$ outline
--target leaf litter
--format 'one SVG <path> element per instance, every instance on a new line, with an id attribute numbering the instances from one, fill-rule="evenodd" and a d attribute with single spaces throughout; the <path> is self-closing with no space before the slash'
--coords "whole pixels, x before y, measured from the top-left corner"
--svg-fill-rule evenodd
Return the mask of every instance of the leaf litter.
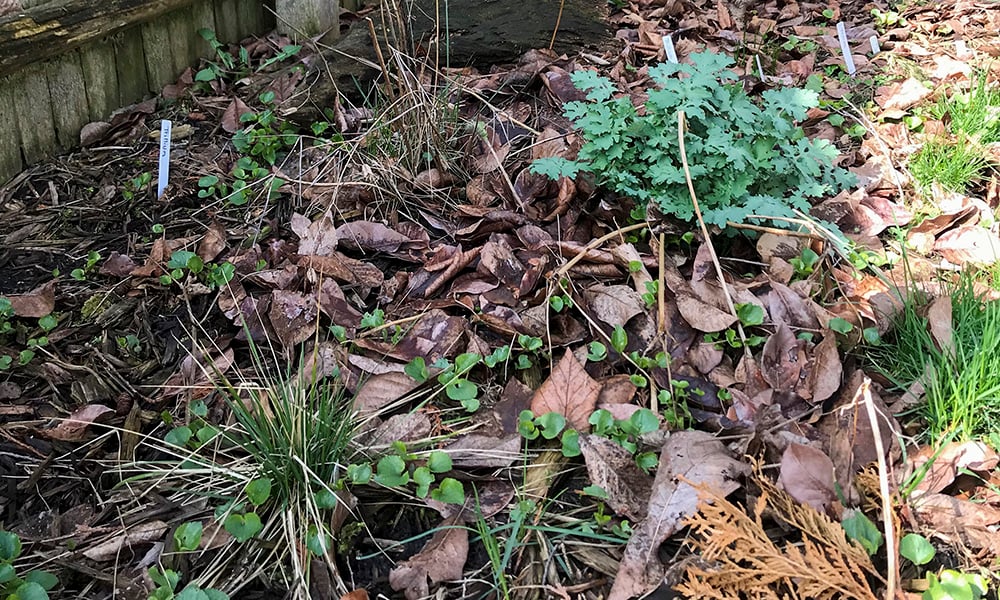
<path id="1" fill-rule="evenodd" d="M 929 286 L 936 269 L 996 262 L 996 179 L 966 193 L 928 192 L 932 210 L 916 201 L 905 165 L 925 134 L 905 124 L 918 108 L 976 77 L 966 62 L 937 53 L 936 44 L 969 38 L 975 55 L 996 55 L 996 45 L 982 35 L 1000 24 L 997 10 L 954 6 L 910 7 L 905 26 L 875 28 L 867 7 L 796 1 L 746 10 L 745 3 L 638 2 L 610 11 L 616 50 L 567 56 L 532 49 L 516 65 L 446 71 L 465 119 L 478 121 L 477 136 L 456 134 L 457 167 L 343 161 L 324 149 L 295 146 L 259 180 L 285 196 L 279 211 L 262 191 L 247 206 L 195 202 L 200 176 L 235 172 L 229 136 L 212 136 L 209 128 L 237 134 L 260 102 L 221 79 L 198 91 L 189 71 L 163 94 L 191 102 L 164 108 L 149 100 L 88 128 L 84 145 L 95 149 L 34 167 L 0 189 L 4 210 L 0 235 L 18 259 L 0 287 L 22 325 L 56 313 L 69 317 L 47 336 L 48 346 L 5 382 L 5 421 L 22 480 L 63 497 L 53 511 L 26 486 L 2 503 L 17 514 L 15 530 L 36 512 L 47 522 L 111 500 L 130 506 L 126 521 L 100 517 L 78 542 L 93 571 L 121 568 L 131 578 L 184 517 L 169 514 L 174 501 L 155 495 L 132 500 L 110 487 L 68 494 L 57 486 L 65 467 L 45 460 L 68 443 L 114 448 L 100 433 L 134 415 L 142 432 L 155 431 L 161 410 L 192 423 L 192 402 L 207 401 L 213 422 L 225 423 L 228 408 L 218 395 L 221 381 L 254 376 L 246 339 L 272 347 L 276 363 L 307 356 L 302 372 L 343 380 L 363 421 L 356 438 L 373 453 L 396 442 L 430 443 L 451 456 L 452 474 L 482 494 L 482 517 L 504 537 L 545 535 L 505 529 L 520 510 L 510 483 L 525 480 L 524 495 L 559 503 L 530 514 L 534 526 L 575 513 L 605 538 L 597 550 L 568 535 L 569 571 L 533 569 L 542 551 L 530 544 L 504 555 L 512 584 L 563 589 L 583 581 L 613 598 L 630 598 L 672 585 L 689 597 L 835 597 L 876 598 L 888 580 L 836 521 L 845 507 L 861 507 L 878 522 L 870 464 L 888 461 L 895 502 L 901 524 L 984 560 L 999 553 L 996 453 L 980 441 L 901 450 L 904 429 L 888 408 L 920 398 L 916 382 L 905 397 L 874 393 L 875 426 L 855 397 L 864 374 L 851 354 L 865 328 L 888 332 L 902 286 Z M 815 111 L 805 122 L 807 134 L 835 142 L 859 182 L 857 189 L 819 203 L 811 215 L 838 226 L 857 247 L 880 257 L 900 251 L 888 232 L 916 221 L 906 234 L 914 271 L 855 269 L 815 237 L 795 237 L 762 228 L 755 244 L 725 243 L 723 283 L 702 239 L 684 240 L 668 220 L 649 238 L 618 231 L 633 209 L 629 199 L 604 196 L 586 177 L 549 179 L 528 170 L 533 158 L 574 157 L 582 142 L 561 114 L 563 105 L 586 98 L 569 77 L 579 69 L 598 69 L 612 77 L 621 97 L 644 102 L 650 67 L 667 59 L 666 35 L 682 60 L 701 46 L 729 53 L 751 47 L 763 61 L 736 65 L 747 88 L 802 84 L 820 76 L 825 98 L 876 103 L 870 119 L 838 108 L 865 127 L 860 137 Z M 376 509 L 361 508 L 361 519 L 380 539 L 400 541 L 404 554 L 377 564 L 348 549 L 333 562 L 360 570 L 359 584 L 412 598 L 456 591 L 484 562 L 466 528 L 474 503 L 456 512 L 428 498 L 421 504 L 445 517 L 433 522 L 413 508 L 392 528 Z M 416 359 L 444 364 L 467 352 L 483 357 L 504 348 L 531 364 L 478 366 L 472 372 L 482 407 L 461 420 L 434 385 L 443 365 L 418 382 L 405 369 Z M 165 116 L 192 128 L 166 197 L 155 200 L 114 144 L 133 148 L 145 170 L 155 163 L 156 143 L 143 135 Z M 519 435 L 525 409 L 535 418 L 558 413 L 579 433 L 580 461 Z M 189 273 L 175 287 L 160 283 L 178 249 L 190 251 L 207 264 L 232 263 L 236 277 L 214 288 Z M 659 412 L 659 436 L 629 436 L 635 450 L 596 431 L 591 417 L 601 408 L 618 423 L 632 423 L 643 407 Z M 92 250 L 109 256 L 81 279 L 47 275 L 81 266 L 32 249 L 42 238 L 74 257 Z M 340 134 L 362 144 L 376 138 L 368 108 L 338 105 Z M 168 225 L 160 237 L 127 240 L 116 223 L 136 216 L 121 189 L 154 209 L 141 226 Z M 941 350 L 952 346 L 948 297 L 941 296 L 929 305 L 930 335 Z M 842 59 L 831 19 L 845 20 L 858 75 L 833 77 Z M 729 304 L 760 309 L 754 345 L 727 334 L 743 323 Z M 889 53 L 923 71 L 919 77 L 893 71 L 865 48 L 873 34 Z M 281 104 L 292 100 L 303 78 L 257 73 Z M 94 235 L 66 228 L 58 211 L 71 211 Z M 35 535 L 37 551 L 65 558 L 58 544 Z M 523 96 L 500 106 L 480 99 L 516 89 Z M 253 56 L 267 58 L 281 44 L 257 39 Z M 603 490 L 602 514 L 584 491 L 588 485 Z M 659 457 L 651 472 L 634 459 L 643 451 Z M 817 252 L 817 264 L 802 266 L 806 248 Z M 333 328 L 351 343 L 343 345 L 324 333 Z M 697 560 L 664 559 L 666 549 Z M 762 458 L 775 467 L 765 474 L 754 461 Z M 927 118 L 925 132 L 946 126 Z M 92 456 L 82 464 L 101 472 Z"/>

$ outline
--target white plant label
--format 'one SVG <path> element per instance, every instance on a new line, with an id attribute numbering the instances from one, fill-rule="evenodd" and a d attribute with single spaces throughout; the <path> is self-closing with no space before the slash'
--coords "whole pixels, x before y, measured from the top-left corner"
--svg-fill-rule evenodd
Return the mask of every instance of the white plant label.
<path id="1" fill-rule="evenodd" d="M 169 171 L 171 136 L 171 128 L 172 124 L 170 120 L 163 119 L 161 122 L 160 139 L 160 146 L 158 168 L 158 185 L 157 198 L 162 197 L 169 180 Z"/>
<path id="2" fill-rule="evenodd" d="M 873 55 L 880 53 L 880 46 L 878 40 L 878 36 L 872 35 L 869 40 L 871 48 Z"/>
<path id="3" fill-rule="evenodd" d="M 671 35 L 666 35 L 662 37 L 663 43 L 666 55 L 668 61 L 675 64 L 678 63 L 678 59 L 674 45 L 672 39 Z"/>
<path id="4" fill-rule="evenodd" d="M 766 78 L 763 70 L 761 61 L 759 55 L 755 55 L 756 65 L 758 70 L 759 76 L 761 81 L 765 81 Z"/>
<path id="5" fill-rule="evenodd" d="M 847 70 L 850 75 L 854 75 L 856 71 L 856 67 L 854 62 L 846 32 L 846 27 L 842 21 L 837 23 L 837 29 L 839 41 Z"/>

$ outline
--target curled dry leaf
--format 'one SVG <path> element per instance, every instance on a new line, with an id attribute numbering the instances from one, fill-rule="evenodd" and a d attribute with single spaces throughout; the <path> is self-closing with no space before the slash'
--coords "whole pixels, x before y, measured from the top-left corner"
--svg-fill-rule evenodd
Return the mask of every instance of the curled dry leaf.
<path id="1" fill-rule="evenodd" d="M 704 484 L 723 497 L 739 488 L 738 478 L 750 471 L 747 464 L 733 457 L 724 444 L 709 433 L 700 431 L 682 431 L 671 434 L 664 445 L 660 455 L 660 465 L 655 478 L 647 509 L 647 517 L 634 527 L 608 600 L 623 600 L 648 593 L 661 583 L 665 569 L 658 556 L 661 544 L 683 526 L 683 521 L 697 512 L 699 496 L 693 485 Z"/>
<path id="2" fill-rule="evenodd" d="M 43 432 L 48 438 L 64 441 L 80 441 L 86 437 L 86 430 L 91 424 L 95 423 L 105 415 L 115 412 L 112 408 L 99 404 L 88 404 L 76 410 L 68 417 L 62 420 L 54 427 Z"/>
<path id="3" fill-rule="evenodd" d="M 438 527 L 438 531 L 419 552 L 390 571 L 389 582 L 394 590 L 403 592 L 407 600 L 415 600 L 429 596 L 429 583 L 438 583 L 444 581 L 461 579 L 469 548 L 468 531 L 460 522 L 460 514 L 443 521 Z"/>
<path id="4" fill-rule="evenodd" d="M 380 223 L 368 221 L 353 221 L 340 226 L 336 230 L 336 235 L 342 248 L 367 251 L 392 253 L 397 251 L 405 244 L 411 242 L 410 238 Z"/>
<path id="5" fill-rule="evenodd" d="M 548 379 L 536 390 L 531 403 L 531 410 L 537 417 L 554 411 L 565 417 L 570 426 L 583 433 L 590 430 L 589 416 L 594 411 L 601 387 L 585 370 L 568 349 L 560 362 L 554 367 Z"/>

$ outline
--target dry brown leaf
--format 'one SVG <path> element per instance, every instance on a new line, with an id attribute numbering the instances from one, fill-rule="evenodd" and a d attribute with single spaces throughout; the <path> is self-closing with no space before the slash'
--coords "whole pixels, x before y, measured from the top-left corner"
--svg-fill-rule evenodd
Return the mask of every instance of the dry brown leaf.
<path id="1" fill-rule="evenodd" d="M 991 265 L 996 262 L 1000 251 L 1000 237 L 989 230 L 977 225 L 963 225 L 946 232 L 936 239 L 934 250 L 942 255 L 945 259 L 954 264 L 961 265 L 968 263 L 976 265 Z"/>
<path id="2" fill-rule="evenodd" d="M 735 480 L 750 471 L 747 464 L 734 458 L 724 444 L 709 433 L 700 431 L 682 431 L 672 433 L 663 447 L 645 519 L 634 527 L 608 600 L 623 600 L 648 593 L 661 584 L 665 568 L 658 556 L 661 544 L 683 526 L 683 521 L 698 512 L 699 493 L 692 485 L 703 484 L 723 497 L 736 490 L 741 485 Z"/>
<path id="3" fill-rule="evenodd" d="M 205 364 L 208 356 L 189 355 L 182 360 L 178 370 L 167 379 L 162 385 L 164 395 L 177 395 L 187 392 L 191 398 L 203 397 L 217 388 L 221 384 L 220 380 L 234 363 L 234 351 L 230 347 L 212 359 L 211 364 Z"/>
<path id="4" fill-rule="evenodd" d="M 950 294 L 944 294 L 935 298 L 927 308 L 927 319 L 931 335 L 938 348 L 943 352 L 950 355 L 955 351 L 952 327 L 952 299 Z"/>
<path id="5" fill-rule="evenodd" d="M 297 292 L 278 289 L 272 291 L 272 299 L 268 317 L 279 340 L 285 348 L 290 348 L 308 339 L 314 335 L 318 319 L 317 301 L 314 295 L 307 295 Z"/>
<path id="6" fill-rule="evenodd" d="M 933 461 L 923 477 L 919 480 L 914 489 L 914 493 L 934 493 L 942 491 L 952 484 L 962 471 L 969 471 L 985 474 L 995 469 L 1000 461 L 996 452 L 984 443 L 979 441 L 968 441 L 966 442 L 951 442 L 940 448 L 924 447 L 914 454 L 905 473 L 905 477 L 911 477 L 913 473 L 925 468 L 928 462 Z"/>
<path id="7" fill-rule="evenodd" d="M 798 383 L 800 372 L 805 362 L 805 358 L 801 340 L 796 339 L 791 330 L 784 322 L 779 322 L 775 332 L 766 342 L 763 349 L 760 364 L 760 373 L 763 378 L 773 389 L 783 392 L 794 390 Z"/>
<path id="8" fill-rule="evenodd" d="M 579 439 L 580 449 L 584 458 L 591 483 L 600 487 L 607 493 L 607 504 L 616 514 L 627 517 L 635 522 L 646 517 L 647 506 L 654 479 L 638 467 L 632 454 L 620 445 L 604 437 L 591 435 L 581 435 Z"/>
<path id="9" fill-rule="evenodd" d="M 227 243 L 227 235 L 224 227 L 218 221 L 214 221 L 209 227 L 205 235 L 199 244 L 197 251 L 197 255 L 205 262 L 210 262 L 219 256 L 225 248 Z"/>
<path id="10" fill-rule="evenodd" d="M 336 236 L 339 241 L 340 247 L 347 249 L 390 253 L 398 251 L 400 247 L 412 241 L 406 236 L 380 223 L 368 221 L 353 221 L 340 226 L 336 230 Z"/>
<path id="11" fill-rule="evenodd" d="M 137 267 L 136 263 L 127 255 L 123 255 L 113 251 L 107 260 L 103 263 L 99 269 L 99 274 L 120 277 L 124 277 L 131 274 Z"/>
<path id="12" fill-rule="evenodd" d="M 796 501 L 808 505 L 825 514 L 829 514 L 830 510 L 837 498 L 834 483 L 834 465 L 830 458 L 822 451 L 802 444 L 792 443 L 784 451 L 781 461 L 779 482 L 784 490 Z"/>
<path id="13" fill-rule="evenodd" d="M 537 417 L 553 411 L 563 415 L 571 427 L 582 433 L 590 430 L 589 416 L 594 411 L 601 386 L 592 378 L 568 349 L 563 357 L 553 369 L 548 379 L 536 390 L 531 402 L 531 410 Z"/>
<path id="14" fill-rule="evenodd" d="M 677 307 L 682 317 L 696 330 L 708 333 L 723 331 L 737 322 L 737 317 L 730 313 L 723 311 L 692 296 L 686 295 L 678 295 L 676 299 Z"/>
<path id="15" fill-rule="evenodd" d="M 624 326 L 629 320 L 645 311 L 645 304 L 641 297 L 632 287 L 623 285 L 595 285 L 586 289 L 583 294 L 595 318 L 611 326 L 618 325 Z"/>
<path id="16" fill-rule="evenodd" d="M 429 583 L 439 583 L 443 581 L 461 579 L 469 548 L 468 531 L 460 522 L 460 514 L 456 516 L 445 520 L 438 526 L 438 530 L 419 552 L 390 571 L 389 582 L 394 590 L 403 592 L 407 600 L 415 600 L 429 596 Z"/>
<path id="17" fill-rule="evenodd" d="M 70 416 L 62 420 L 55 427 L 42 431 L 48 438 L 64 441 L 80 441 L 86 437 L 87 428 L 92 424 L 98 422 L 103 416 L 115 412 L 112 408 L 99 404 L 89 404 L 75 410 Z"/>
<path id="18" fill-rule="evenodd" d="M 40 318 L 51 314 L 55 307 L 55 295 L 56 281 L 52 280 L 24 294 L 13 294 L 5 296 L 10 303 L 16 316 L 27 318 Z"/>
<path id="19" fill-rule="evenodd" d="M 635 396 L 637 388 L 631 380 L 630 376 L 623 374 L 618 374 L 606 378 L 600 381 L 601 389 L 598 399 L 598 404 L 625 404 L 630 403 Z"/>
<path id="20" fill-rule="evenodd" d="M 773 322 L 783 322 L 792 327 L 803 329 L 818 329 L 818 323 L 812 306 L 812 302 L 798 294 L 790 287 L 775 281 L 771 281 L 771 290 L 767 297 L 768 314 Z"/>
<path id="21" fill-rule="evenodd" d="M 825 331 L 823 340 L 815 348 L 812 366 L 807 379 L 807 383 L 811 403 L 816 404 L 821 403 L 833 396 L 840 389 L 843 373 L 843 369 L 837 345 L 836 336 L 830 331 Z"/>
<path id="22" fill-rule="evenodd" d="M 292 230 L 300 239 L 298 254 L 302 256 L 334 256 L 338 245 L 338 239 L 337 230 L 330 216 L 324 215 L 315 221 L 311 221 L 306 217 L 294 212 L 290 220 L 290 226 Z"/>
<path id="23" fill-rule="evenodd" d="M 240 117 L 244 114 L 253 112 L 251 108 L 238 98 L 234 98 L 224 111 L 221 120 L 221 126 L 226 132 L 232 134 L 238 132 L 242 127 Z"/>
<path id="24" fill-rule="evenodd" d="M 417 387 L 418 383 L 403 372 L 389 372 L 370 376 L 365 379 L 363 385 L 358 391 L 355 398 L 355 408 L 362 417 L 372 414 L 388 404 L 399 399 Z"/>

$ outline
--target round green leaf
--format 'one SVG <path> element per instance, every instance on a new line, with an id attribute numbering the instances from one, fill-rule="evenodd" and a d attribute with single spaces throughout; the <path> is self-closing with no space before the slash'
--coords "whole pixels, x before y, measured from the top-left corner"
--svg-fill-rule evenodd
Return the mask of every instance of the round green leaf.
<path id="1" fill-rule="evenodd" d="M 184 426 L 180 426 L 172 429 L 164 436 L 164 441 L 168 444 L 179 447 L 184 447 L 192 437 L 192 431 L 190 427 Z"/>
<path id="2" fill-rule="evenodd" d="M 455 378 L 445 388 L 446 393 L 449 398 L 456 401 L 462 401 L 475 399 L 478 395 L 478 386 L 466 379 L 462 378 Z"/>
<path id="3" fill-rule="evenodd" d="M 193 551 L 199 547 L 203 533 L 203 524 L 199 521 L 190 521 L 182 524 L 176 529 L 173 536 L 177 550 L 182 552 Z"/>
<path id="4" fill-rule="evenodd" d="M 262 530 L 263 526 L 259 516 L 255 512 L 251 512 L 244 514 L 230 514 L 226 519 L 224 523 L 224 529 L 242 544 L 258 534 Z"/>
<path id="5" fill-rule="evenodd" d="M 920 566 L 926 564 L 932 560 L 936 554 L 936 550 L 925 537 L 914 533 L 910 533 L 903 537 L 900 543 L 899 551 L 902 556 L 907 559 L 915 565 Z"/>
<path id="6" fill-rule="evenodd" d="M 26 582 L 17 588 L 14 595 L 11 597 L 17 600 L 49 600 L 49 596 L 44 587 L 35 582 Z"/>
<path id="7" fill-rule="evenodd" d="M 432 473 L 441 473 L 449 471 L 452 469 L 452 459 L 448 453 L 441 451 L 432 451 L 428 457 L 427 466 Z"/>
<path id="8" fill-rule="evenodd" d="M 263 477 L 251 481 L 247 485 L 245 490 L 249 501 L 255 506 L 259 506 L 266 502 L 270 496 L 272 485 L 271 479 Z"/>
<path id="9" fill-rule="evenodd" d="M 11 532 L 0 530 L 0 561 L 7 562 L 12 562 L 20 556 L 22 549 L 22 545 L 18 536 Z"/>
<path id="10" fill-rule="evenodd" d="M 461 482 L 452 478 L 444 478 L 436 489 L 431 492 L 432 499 L 445 503 L 456 504 L 463 504 L 465 500 L 464 488 Z"/>

